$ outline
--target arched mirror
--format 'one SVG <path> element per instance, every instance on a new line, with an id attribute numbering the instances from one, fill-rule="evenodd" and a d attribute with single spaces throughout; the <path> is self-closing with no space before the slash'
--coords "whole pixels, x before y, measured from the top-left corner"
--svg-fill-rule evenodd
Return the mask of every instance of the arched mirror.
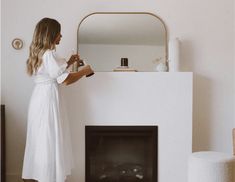
<path id="1" fill-rule="evenodd" d="M 93 71 L 114 71 L 121 66 L 127 67 L 121 63 L 121 58 L 128 58 L 128 67 L 130 70 L 143 71 L 156 71 L 157 64 L 162 63 L 166 64 L 167 56 L 167 31 L 164 22 L 156 15 L 149 13 L 113 13 L 93 13 L 85 17 L 79 24 L 77 34 L 77 51 L 79 52 L 81 59 L 84 59 L 88 64 L 92 65 Z"/>

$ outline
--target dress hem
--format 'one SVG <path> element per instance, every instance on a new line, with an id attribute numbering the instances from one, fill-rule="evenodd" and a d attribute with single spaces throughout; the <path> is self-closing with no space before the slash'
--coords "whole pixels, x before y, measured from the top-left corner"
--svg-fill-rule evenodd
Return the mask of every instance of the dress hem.
<path id="1" fill-rule="evenodd" d="M 38 177 L 31 177 L 27 176 L 26 178 L 26 176 L 22 176 L 22 179 L 31 180 L 36 180 L 38 182 L 52 182 L 50 181 L 46 181 L 42 179 L 41 179 Z M 64 179 L 62 181 L 54 180 L 54 182 L 60 182 L 64 181 L 65 182 L 65 181 L 67 178 L 67 177 L 71 175 L 71 171 L 70 173 L 65 174 Z"/>

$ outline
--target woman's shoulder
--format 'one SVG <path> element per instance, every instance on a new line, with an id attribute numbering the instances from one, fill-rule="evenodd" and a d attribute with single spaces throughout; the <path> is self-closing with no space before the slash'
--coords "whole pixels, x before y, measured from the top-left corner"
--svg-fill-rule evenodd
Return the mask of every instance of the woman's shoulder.
<path id="1" fill-rule="evenodd" d="M 52 51 L 52 49 L 48 49 L 44 52 L 43 56 L 52 55 L 56 52 L 55 51 L 54 48 Z"/>
<path id="2" fill-rule="evenodd" d="M 44 61 L 50 59 L 55 59 L 56 55 L 55 57 L 55 50 L 47 49 L 49 50 L 47 50 L 44 52 L 42 57 Z"/>

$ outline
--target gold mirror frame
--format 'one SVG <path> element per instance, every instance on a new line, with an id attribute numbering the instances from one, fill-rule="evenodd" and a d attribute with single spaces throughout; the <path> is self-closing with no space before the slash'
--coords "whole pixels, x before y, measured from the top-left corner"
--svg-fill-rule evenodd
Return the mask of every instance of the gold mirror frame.
<path id="1" fill-rule="evenodd" d="M 167 67 L 167 71 L 169 71 L 168 58 L 168 37 L 167 28 L 165 22 L 158 16 L 152 13 L 146 12 L 96 12 L 89 14 L 84 17 L 80 22 L 77 29 L 77 54 L 79 51 L 79 29 L 82 23 L 87 17 L 98 14 L 143 14 L 150 15 L 154 17 L 159 20 L 160 20 L 160 21 L 163 25 L 165 32 L 164 42 L 165 44 L 165 63 Z"/>

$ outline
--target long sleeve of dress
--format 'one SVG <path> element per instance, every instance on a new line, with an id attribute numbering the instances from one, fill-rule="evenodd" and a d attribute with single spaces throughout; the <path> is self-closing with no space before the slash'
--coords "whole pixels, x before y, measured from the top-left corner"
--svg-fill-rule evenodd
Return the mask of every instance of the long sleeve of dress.
<path id="1" fill-rule="evenodd" d="M 67 67 L 67 63 L 65 62 L 61 64 L 61 61 L 56 57 L 55 52 L 54 50 L 49 50 L 44 53 L 44 61 L 45 69 L 46 69 L 48 73 L 51 78 L 56 79 L 59 84 L 64 82 L 63 81 L 68 77 L 69 73 L 66 68 Z"/>

